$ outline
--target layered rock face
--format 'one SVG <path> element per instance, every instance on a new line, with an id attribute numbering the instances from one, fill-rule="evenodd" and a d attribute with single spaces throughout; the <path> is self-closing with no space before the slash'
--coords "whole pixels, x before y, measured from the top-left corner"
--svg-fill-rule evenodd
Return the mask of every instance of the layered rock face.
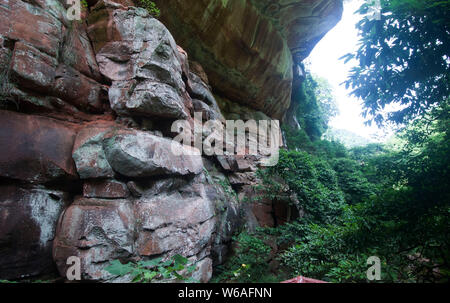
<path id="1" fill-rule="evenodd" d="M 207 1 L 189 0 L 155 0 L 162 12 L 161 19 L 173 34 L 179 44 L 187 50 L 192 59 L 202 64 L 216 93 L 221 97 L 262 112 L 273 118 L 282 119 L 290 104 L 293 75 L 293 67 L 307 57 L 314 46 L 340 19 L 342 12 L 342 1 L 332 0 L 211 0 Z"/>
<path id="2" fill-rule="evenodd" d="M 261 103 L 264 98 L 290 94 L 292 62 L 285 24 L 278 28 L 259 13 L 261 6 L 243 1 L 245 7 L 236 6 L 238 1 L 223 1 L 220 11 L 214 2 L 197 1 L 191 3 L 194 12 L 206 5 L 203 25 L 214 28 L 213 14 L 228 15 L 233 8 L 237 19 L 228 19 L 219 38 L 199 36 L 202 44 L 217 45 L 213 52 L 225 52 L 226 42 L 236 57 L 243 60 L 239 66 L 227 55 L 215 57 L 216 70 L 208 58 L 197 63 L 189 60 L 190 53 L 178 46 L 168 29 L 144 9 L 132 7 L 133 1 L 88 1 L 89 7 L 83 10 L 81 21 L 68 21 L 66 0 L 0 0 L 0 147 L 0 279 L 20 279 L 56 272 L 64 279 L 68 268 L 67 261 L 70 256 L 80 257 L 82 279 L 91 281 L 126 282 L 127 278 L 113 276 L 105 270 L 111 260 L 136 261 L 182 254 L 198 265 L 193 277 L 205 283 L 211 278 L 213 266 L 224 262 L 234 233 L 244 227 L 273 226 L 278 218 L 290 219 L 292 212 L 268 200 L 254 206 L 242 202 L 258 182 L 254 173 L 264 155 L 252 156 L 204 156 L 193 148 L 174 141 L 173 121 L 181 119 L 194 126 L 198 119 L 226 122 L 223 116 L 257 120 L 269 118 L 260 110 L 280 116 L 289 103 L 277 98 L 278 105 Z M 246 101 L 233 92 L 249 96 L 247 90 L 269 85 L 257 99 L 255 94 L 243 107 L 233 101 Z M 219 84 L 223 65 L 230 72 L 237 66 L 246 68 Z M 160 8 L 167 13 L 191 1 L 168 1 Z M 245 13 L 254 36 L 241 32 Z M 189 26 L 184 26 L 186 37 L 176 31 L 182 41 L 188 41 L 194 32 Z M 274 39 L 273 45 L 261 41 L 264 31 Z M 248 56 L 246 43 L 252 40 L 254 58 Z M 179 22 L 193 22 L 192 16 L 180 16 Z M 218 92 L 229 92 L 219 97 L 214 94 L 216 87 Z M 237 86 L 237 79 L 249 87 Z M 239 57 L 237 46 L 242 41 L 241 52 Z M 237 22 L 230 33 L 230 22 Z M 196 56 L 197 50 L 187 45 Z"/>

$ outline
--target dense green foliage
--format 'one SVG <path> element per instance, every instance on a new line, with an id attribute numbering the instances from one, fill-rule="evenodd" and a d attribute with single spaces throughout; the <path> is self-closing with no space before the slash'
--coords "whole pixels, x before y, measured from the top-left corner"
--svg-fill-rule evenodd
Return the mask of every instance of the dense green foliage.
<path id="1" fill-rule="evenodd" d="M 237 245 L 235 252 L 229 259 L 226 264 L 216 269 L 217 275 L 213 278 L 212 282 L 216 282 L 229 281 L 247 283 L 256 282 L 267 283 L 278 282 L 277 277 L 270 273 L 268 266 L 268 261 L 270 258 L 271 247 L 267 243 L 267 236 L 262 233 L 260 236 L 251 235 L 246 232 L 243 232 L 232 239 Z"/>
<path id="2" fill-rule="evenodd" d="M 281 177 L 287 184 L 291 191 L 295 192 L 306 214 L 304 220 L 311 222 L 319 222 L 325 224 L 333 222 L 335 218 L 339 216 L 344 206 L 344 196 L 338 185 L 338 180 L 336 174 L 329 163 L 325 160 L 303 151 L 281 151 L 278 165 L 265 171 L 263 175 L 264 180 L 270 179 L 275 175 Z M 274 186 L 272 185 L 266 181 L 267 186 Z M 268 192 L 277 192 L 275 189 Z"/>
<path id="3" fill-rule="evenodd" d="M 224 275 L 238 269 L 242 261 L 251 264 L 250 275 L 235 275 L 233 280 L 259 282 L 273 276 L 273 271 L 265 261 L 275 251 L 269 251 L 265 238 L 277 239 L 278 247 L 275 258 L 281 262 L 277 274 L 278 280 L 299 275 L 335 282 L 367 282 L 368 257 L 375 256 L 381 260 L 381 282 L 448 282 L 450 274 L 450 219 L 450 153 L 449 56 L 449 23 L 450 1 L 412 0 L 382 0 L 382 20 L 372 20 L 366 17 L 357 26 L 361 34 L 361 45 L 356 54 L 348 55 L 347 59 L 356 58 L 360 65 L 353 69 L 347 84 L 354 88 L 354 94 L 364 100 L 364 115 L 368 120 L 381 124 L 388 121 L 397 123 L 400 127 L 394 139 L 385 144 L 374 144 L 348 149 L 341 144 L 320 139 L 326 129 L 330 114 L 319 100 L 324 96 L 317 89 L 318 82 L 308 75 L 303 85 L 294 90 L 293 101 L 299 104 L 297 115 L 301 130 L 283 129 L 289 149 L 281 152 L 278 165 L 260 172 L 268 197 L 281 202 L 283 197 L 293 197 L 299 210 L 299 219 L 283 225 L 259 230 L 252 234 L 243 233 L 236 239 L 240 248 L 237 253 L 225 267 Z M 400 109 L 385 116 L 384 108 L 392 104 L 402 104 Z M 365 3 L 358 12 L 365 15 L 370 7 Z"/>
<path id="4" fill-rule="evenodd" d="M 448 281 L 449 275 L 450 239 L 448 235 L 450 208 L 449 160 L 450 144 L 448 129 L 450 115 L 448 106 L 435 109 L 423 119 L 414 122 L 398 136 L 398 144 L 394 147 L 375 144 L 346 151 L 338 143 L 308 142 L 309 151 L 297 150 L 281 151 L 279 165 L 260 173 L 269 192 L 274 193 L 280 192 L 281 185 L 273 181 L 279 176 L 289 187 L 290 191 L 296 195 L 305 215 L 296 221 L 274 228 L 260 230 L 252 235 L 245 235 L 244 250 L 240 250 L 229 269 L 236 269 L 241 262 L 251 263 L 253 273 L 245 279 L 234 277 L 239 281 L 264 281 L 271 273 L 265 261 L 268 247 L 257 249 L 267 236 L 275 236 L 279 245 L 288 248 L 277 255 L 283 266 L 278 280 L 288 276 L 301 275 L 333 282 L 366 282 L 367 260 L 370 256 L 378 256 L 382 261 L 382 282 L 401 282 Z"/>
<path id="5" fill-rule="evenodd" d="M 364 114 L 369 120 L 382 124 L 386 119 L 398 123 L 405 123 L 415 117 L 424 115 L 428 109 L 439 104 L 447 99 L 450 91 L 450 53 L 450 1 L 422 0 L 381 0 L 381 20 L 376 20 L 366 16 L 358 23 L 357 27 L 361 34 L 360 47 L 356 53 L 344 56 L 346 60 L 356 58 L 359 64 L 354 68 L 345 85 L 354 87 L 353 94 L 363 100 L 365 109 Z M 390 112 L 387 116 L 383 114 L 383 110 L 389 105 L 394 103 L 401 105 L 401 109 Z M 358 10 L 360 14 L 365 15 L 374 1 L 369 1 Z"/>
<path id="6" fill-rule="evenodd" d="M 306 77 L 302 84 L 297 87 L 294 87 L 292 95 L 292 102 L 298 105 L 296 115 L 298 121 L 301 127 L 309 137 L 313 140 L 319 139 L 327 129 L 329 120 L 338 113 L 335 97 L 334 99 L 330 85 L 325 79 L 314 76 L 309 73 L 306 73 Z"/>
<path id="7" fill-rule="evenodd" d="M 147 0 L 138 0 L 137 2 L 138 6 L 139 6 L 146 9 L 150 15 L 151 15 L 156 18 L 158 18 L 159 17 L 161 13 L 160 10 L 153 1 Z"/>
<path id="8" fill-rule="evenodd" d="M 123 264 L 118 260 L 112 261 L 109 266 L 105 268 L 106 271 L 113 275 L 120 277 L 129 276 L 134 283 L 148 283 L 160 280 L 173 280 L 195 282 L 190 278 L 186 277 L 196 269 L 196 264 L 190 264 L 188 259 L 180 255 L 174 255 L 170 260 L 163 261 L 163 258 L 158 258 L 147 261 L 131 262 Z"/>

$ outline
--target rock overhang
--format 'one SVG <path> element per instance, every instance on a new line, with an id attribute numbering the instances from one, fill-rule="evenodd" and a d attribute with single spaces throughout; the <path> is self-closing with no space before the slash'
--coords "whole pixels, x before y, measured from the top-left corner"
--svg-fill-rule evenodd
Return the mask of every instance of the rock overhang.
<path id="1" fill-rule="evenodd" d="M 335 26 L 342 16 L 343 5 L 341 0 L 219 0 L 208 1 L 187 0 L 155 0 L 162 13 L 160 19 L 169 29 L 179 44 L 188 51 L 190 58 L 202 64 L 208 76 L 215 93 L 222 97 L 249 107 L 254 110 L 261 111 L 273 118 L 282 120 L 290 105 L 293 76 L 293 67 L 306 58 L 315 46 L 329 30 Z"/>

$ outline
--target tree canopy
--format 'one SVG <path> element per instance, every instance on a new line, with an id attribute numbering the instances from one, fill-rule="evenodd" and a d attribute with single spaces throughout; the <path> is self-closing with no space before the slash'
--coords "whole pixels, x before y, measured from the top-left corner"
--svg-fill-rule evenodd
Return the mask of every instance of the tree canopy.
<path id="1" fill-rule="evenodd" d="M 364 110 L 363 114 L 369 123 L 374 122 L 380 125 L 387 121 L 394 122 L 398 124 L 405 123 L 418 116 L 425 114 L 427 110 L 443 102 L 449 97 L 450 85 L 450 1 L 422 0 L 381 0 L 381 20 L 376 20 L 367 15 L 371 6 L 375 5 L 375 1 L 368 1 L 356 12 L 364 16 L 357 26 L 361 36 L 359 49 L 355 53 L 344 55 L 343 60 L 357 59 L 358 66 L 354 67 L 345 83 L 353 88 L 353 94 L 363 100 Z M 396 104 L 397 109 L 385 114 L 384 110 L 390 104 Z"/>

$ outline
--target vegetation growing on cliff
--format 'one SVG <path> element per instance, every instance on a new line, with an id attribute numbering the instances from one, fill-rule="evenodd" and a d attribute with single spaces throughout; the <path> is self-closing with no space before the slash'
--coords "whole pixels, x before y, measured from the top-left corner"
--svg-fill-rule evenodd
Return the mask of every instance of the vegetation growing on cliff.
<path id="1" fill-rule="evenodd" d="M 307 73 L 305 78 L 301 85 L 293 88 L 292 99 L 295 104 L 297 104 L 297 109 L 295 114 L 300 126 L 313 141 L 319 139 L 327 129 L 330 119 L 335 116 L 338 112 L 336 101 L 332 93 L 332 90 L 329 83 L 324 79 Z"/>
<path id="2" fill-rule="evenodd" d="M 366 261 L 371 256 L 378 256 L 382 262 L 382 282 L 424 282 L 448 281 L 449 273 L 448 268 L 450 239 L 448 235 L 450 207 L 449 161 L 450 145 L 448 128 L 450 115 L 446 102 L 428 114 L 424 119 L 416 120 L 400 133 L 395 147 L 376 144 L 348 150 L 338 143 L 317 141 L 307 141 L 308 150 L 290 150 L 282 151 L 278 165 L 263 172 L 269 192 L 277 192 L 277 184 L 273 184 L 273 176 L 280 176 L 299 200 L 305 212 L 305 216 L 297 221 L 275 228 L 263 229 L 252 235 L 247 235 L 240 247 L 239 259 L 233 261 L 228 273 L 235 271 L 239 262 L 248 260 L 255 281 L 265 281 L 273 275 L 267 263 L 241 253 L 259 250 L 260 245 L 257 239 L 263 239 L 269 235 L 276 237 L 279 246 L 288 248 L 277 255 L 282 264 L 278 280 L 299 275 L 335 282 L 367 282 L 366 272 L 368 267 Z M 244 282 L 248 278 L 239 276 L 233 280 Z"/>
<path id="3" fill-rule="evenodd" d="M 274 193 L 281 185 L 273 181 L 280 177 L 298 199 L 306 215 L 293 222 L 273 228 L 261 229 L 252 234 L 238 237 L 239 253 L 224 268 L 221 278 L 225 279 L 237 269 L 239 261 L 249 259 L 253 282 L 267 281 L 267 277 L 278 275 L 278 281 L 298 275 L 334 282 L 367 282 L 367 260 L 372 255 L 381 259 L 381 282 L 449 282 L 450 238 L 448 234 L 450 227 L 450 168 L 450 154 L 449 57 L 449 23 L 450 1 L 382 0 L 382 20 L 365 19 L 357 26 L 361 31 L 361 48 L 355 53 L 346 57 L 358 59 L 361 65 L 353 70 L 347 82 L 354 90 L 354 94 L 364 100 L 364 114 L 369 122 L 398 124 L 399 129 L 392 144 L 374 144 L 348 149 L 336 142 L 322 141 L 320 137 L 326 129 L 326 114 L 318 110 L 317 91 L 310 89 L 311 77 L 293 94 L 293 98 L 302 102 L 298 113 L 302 131 L 285 130 L 289 149 L 281 152 L 279 165 L 261 172 L 267 191 Z M 282 263 L 276 271 L 259 258 L 246 258 L 262 247 L 261 243 L 267 236 L 276 237 L 280 249 L 275 258 Z M 382 110 L 392 104 L 400 104 L 402 108 L 388 114 Z M 249 277 L 245 275 L 237 275 L 231 280 L 245 282 Z M 365 3 L 359 12 L 363 14 L 369 9 Z"/>
<path id="4" fill-rule="evenodd" d="M 157 18 L 160 16 L 161 12 L 160 10 L 153 1 L 147 0 L 138 0 L 137 2 L 138 6 L 139 6 L 146 9 L 150 15 L 151 15 L 156 18 Z"/>

